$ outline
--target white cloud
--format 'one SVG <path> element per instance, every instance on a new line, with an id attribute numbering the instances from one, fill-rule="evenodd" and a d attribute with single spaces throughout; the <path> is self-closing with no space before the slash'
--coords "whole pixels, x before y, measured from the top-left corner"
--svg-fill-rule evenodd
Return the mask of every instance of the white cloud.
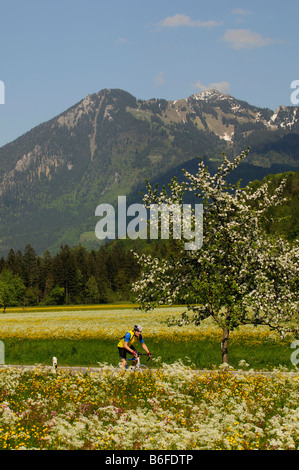
<path id="1" fill-rule="evenodd" d="M 122 38 L 118 38 L 115 42 L 115 44 L 123 44 L 128 42 L 128 39 L 124 38 L 120 37 Z"/>
<path id="2" fill-rule="evenodd" d="M 235 8 L 237 9 L 233 9 L 231 13 L 237 15 L 249 15 L 253 14 L 253 12 L 249 10 L 245 10 L 240 8 Z"/>
<path id="3" fill-rule="evenodd" d="M 213 20 L 206 21 L 196 20 L 192 20 L 189 16 L 182 14 L 176 14 L 176 15 L 169 17 L 166 18 L 157 23 L 157 26 L 164 28 L 187 27 L 203 27 L 208 28 L 217 26 L 223 23 L 221 22 L 223 21 L 218 22 Z"/>
<path id="4" fill-rule="evenodd" d="M 262 36 L 262 35 L 249 29 L 229 29 L 223 34 L 223 39 L 228 45 L 234 49 L 238 50 L 243 49 L 251 49 L 259 47 L 263 47 L 280 42 L 272 38 Z"/>
<path id="5" fill-rule="evenodd" d="M 165 84 L 164 72 L 159 72 L 154 78 L 154 82 L 156 87 L 157 87 L 161 86 Z"/>
<path id="6" fill-rule="evenodd" d="M 214 89 L 218 90 L 220 92 L 225 94 L 230 92 L 230 86 L 228 82 L 227 81 L 217 82 L 213 82 L 209 84 L 206 86 L 199 81 L 198 80 L 195 84 L 195 88 L 196 88 L 200 91 L 204 91 Z"/>

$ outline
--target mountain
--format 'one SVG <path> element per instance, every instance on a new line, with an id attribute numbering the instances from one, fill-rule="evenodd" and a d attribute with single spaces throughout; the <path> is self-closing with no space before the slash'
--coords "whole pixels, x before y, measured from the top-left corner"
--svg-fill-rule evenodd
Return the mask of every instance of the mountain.
<path id="1" fill-rule="evenodd" d="M 118 195 L 127 195 L 129 201 L 138 202 L 139 190 L 144 189 L 144 179 L 162 182 L 172 175 L 180 175 L 182 167 L 197 166 L 198 157 L 203 156 L 211 167 L 217 167 L 223 151 L 232 156 L 251 146 L 251 151 L 247 163 L 240 167 L 240 176 L 245 184 L 254 179 L 261 179 L 267 174 L 299 169 L 299 108 L 282 106 L 275 110 L 259 108 L 214 90 L 195 94 L 185 99 L 167 101 L 162 99 L 138 100 L 127 92 L 116 89 L 106 89 L 88 96 L 58 116 L 36 127 L 0 149 L 0 254 L 6 253 L 9 248 L 22 249 L 28 242 L 40 253 L 47 249 L 58 251 L 60 244 L 98 246 L 94 233 L 96 223 L 95 208 L 102 202 L 116 204 Z"/>

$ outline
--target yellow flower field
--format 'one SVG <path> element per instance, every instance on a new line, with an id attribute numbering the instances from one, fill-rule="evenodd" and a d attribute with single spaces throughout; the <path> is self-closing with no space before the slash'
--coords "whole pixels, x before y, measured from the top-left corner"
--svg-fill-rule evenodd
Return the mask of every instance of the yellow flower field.
<path id="1" fill-rule="evenodd" d="M 115 374 L 114 368 L 104 367 L 100 373 L 80 374 L 60 371 L 56 374 L 39 367 L 32 371 L 16 369 L 0 370 L 0 450 L 14 449 L 19 450 L 178 450 L 299 450 L 298 408 L 299 390 L 299 375 L 294 373 L 288 374 L 275 373 L 269 376 L 260 374 L 244 375 L 241 370 L 236 374 L 224 373 L 220 371 L 197 373 L 177 363 L 163 367 L 161 371 L 133 374 L 122 372 Z"/>
<path id="2" fill-rule="evenodd" d="M 119 305 L 117 306 L 105 306 L 95 309 L 88 308 L 76 309 L 70 307 L 52 308 L 40 310 L 36 309 L 28 311 L 20 309 L 15 309 L 5 314 L 0 314 L 0 339 L 16 338 L 21 339 L 57 339 L 61 338 L 77 340 L 84 339 L 115 339 L 122 335 L 124 331 L 138 323 L 143 326 L 146 337 L 154 339 L 158 336 L 170 341 L 175 338 L 181 341 L 187 341 L 212 337 L 220 341 L 222 336 L 222 331 L 212 319 L 205 320 L 199 327 L 194 325 L 169 327 L 166 322 L 169 317 L 178 317 L 187 309 L 183 307 L 162 307 L 148 313 L 142 312 L 129 305 Z M 232 332 L 231 337 L 236 339 L 242 336 L 242 342 L 254 343 L 276 338 L 275 334 L 270 332 L 267 327 L 254 328 L 249 326 L 243 326 Z"/>
<path id="3" fill-rule="evenodd" d="M 4 315 L 0 315 L 0 338 L 16 338 L 43 339 L 56 338 L 81 339 L 106 339 L 118 337 L 125 330 L 132 327 L 137 323 L 142 324 L 147 337 L 156 336 L 158 333 L 164 335 L 175 335 L 179 327 L 169 328 L 166 324 L 167 318 L 173 315 L 180 315 L 185 309 L 181 307 L 175 308 L 161 308 L 146 314 L 133 308 L 117 308 L 107 308 L 83 310 L 56 310 L 23 312 L 21 311 L 8 313 Z M 182 327 L 179 332 L 190 335 L 190 330 L 192 330 L 192 334 L 198 334 L 198 328 L 194 327 Z"/>

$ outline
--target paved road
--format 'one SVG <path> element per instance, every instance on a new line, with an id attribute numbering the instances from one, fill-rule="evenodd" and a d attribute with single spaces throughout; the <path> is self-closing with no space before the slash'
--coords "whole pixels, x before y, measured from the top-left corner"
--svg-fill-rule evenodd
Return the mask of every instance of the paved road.
<path id="1" fill-rule="evenodd" d="M 71 373 L 83 373 L 81 374 L 90 373 L 99 373 L 103 372 L 104 368 L 102 367 L 67 366 L 60 366 L 55 370 L 52 366 L 38 365 L 0 365 L 0 369 L 12 369 L 14 368 L 26 370 L 42 369 L 56 371 L 54 372 L 59 372 L 59 370 L 67 371 Z M 279 373 L 285 375 L 294 374 L 299 377 L 299 372 L 295 371 L 294 372 L 276 371 L 252 371 L 232 370 L 227 371 L 232 374 L 249 375 L 253 374 L 262 375 L 271 375 Z M 218 373 L 221 371 L 218 369 L 216 370 L 193 370 L 194 373 L 200 373 L 204 374 L 209 373 Z M 152 371 L 158 370 L 160 369 L 150 368 Z"/>
<path id="2" fill-rule="evenodd" d="M 57 371 L 62 370 L 73 372 L 87 373 L 90 372 L 102 372 L 104 368 L 96 367 L 92 367 L 74 366 L 70 367 L 66 366 L 61 366 L 56 369 Z M 6 365 L 0 365 L 0 369 L 12 369 L 14 368 L 26 370 L 42 369 L 49 370 L 55 370 L 52 366 L 38 365 L 8 365 L 4 364 Z"/>

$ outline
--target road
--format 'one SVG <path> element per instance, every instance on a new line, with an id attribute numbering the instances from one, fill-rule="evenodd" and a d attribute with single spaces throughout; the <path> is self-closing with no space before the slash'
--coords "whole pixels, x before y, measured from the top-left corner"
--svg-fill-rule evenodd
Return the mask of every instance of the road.
<path id="1" fill-rule="evenodd" d="M 62 371 L 67 371 L 71 373 L 80 373 L 84 374 L 89 373 L 100 373 L 106 370 L 114 370 L 112 369 L 106 369 L 103 367 L 95 367 L 73 366 L 59 366 L 56 370 L 53 366 L 39 365 L 8 365 L 0 365 L 0 369 L 15 369 L 32 370 L 37 369 L 48 370 L 57 373 L 61 370 Z M 226 371 L 232 374 L 249 375 L 253 374 L 268 375 L 272 375 L 278 373 L 284 375 L 294 374 L 299 377 L 299 371 L 257 371 L 230 370 Z M 194 369 L 193 372 L 202 374 L 213 373 L 219 373 L 221 369 L 209 370 L 206 369 L 202 370 L 198 370 Z M 161 369 L 150 368 L 145 370 L 155 371 Z"/>

